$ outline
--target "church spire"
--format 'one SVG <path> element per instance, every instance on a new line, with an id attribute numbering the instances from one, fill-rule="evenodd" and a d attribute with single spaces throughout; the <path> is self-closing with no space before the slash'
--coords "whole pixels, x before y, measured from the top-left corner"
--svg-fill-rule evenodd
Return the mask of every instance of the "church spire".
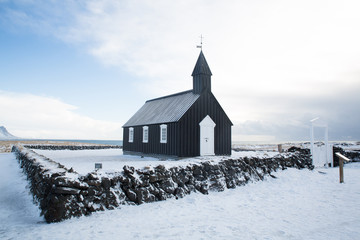
<path id="1" fill-rule="evenodd" d="M 212 74 L 206 60 L 202 51 L 201 49 L 201 51 L 197 61 L 194 69 L 192 75 L 193 77 L 200 74 L 203 74 L 211 76 Z"/>
<path id="2" fill-rule="evenodd" d="M 196 93 L 200 94 L 203 90 L 208 89 L 206 90 L 211 91 L 211 78 L 212 74 L 202 51 L 202 49 L 198 58 L 192 74 L 193 80 L 193 92 Z"/>

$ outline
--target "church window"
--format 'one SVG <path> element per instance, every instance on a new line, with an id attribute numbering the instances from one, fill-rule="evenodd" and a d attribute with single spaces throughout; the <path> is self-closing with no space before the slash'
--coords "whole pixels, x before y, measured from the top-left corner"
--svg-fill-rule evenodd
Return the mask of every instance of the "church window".
<path id="1" fill-rule="evenodd" d="M 148 143 L 148 141 L 149 131 L 148 126 L 144 126 L 143 129 L 143 143 Z"/>
<path id="2" fill-rule="evenodd" d="M 160 143 L 167 143 L 167 125 L 162 124 L 161 126 L 160 124 Z"/>
<path id="3" fill-rule="evenodd" d="M 134 128 L 130 127 L 129 130 L 129 142 L 132 143 L 133 142 L 134 134 Z"/>

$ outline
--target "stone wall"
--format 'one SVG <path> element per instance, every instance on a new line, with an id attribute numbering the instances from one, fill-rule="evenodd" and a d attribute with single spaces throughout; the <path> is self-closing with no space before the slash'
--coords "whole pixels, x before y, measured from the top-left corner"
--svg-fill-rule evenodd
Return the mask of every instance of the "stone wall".
<path id="1" fill-rule="evenodd" d="M 113 145 L 22 145 L 25 147 L 31 149 L 51 150 L 87 150 L 106 149 L 110 149 L 114 148 L 121 149 L 122 147 L 123 146 Z"/>
<path id="2" fill-rule="evenodd" d="M 306 168 L 313 169 L 308 151 L 298 151 L 293 149 L 293 152 L 282 154 L 272 158 L 250 158 L 228 159 L 217 162 L 206 161 L 201 163 L 195 163 L 182 166 L 167 168 L 162 165 L 152 168 L 136 169 L 130 166 L 125 166 L 121 172 L 109 175 L 93 172 L 84 176 L 80 175 L 49 159 L 39 155 L 28 149 L 20 146 L 14 146 L 13 151 L 29 180 L 30 188 L 35 200 L 39 205 L 42 214 L 47 222 L 56 222 L 76 216 L 87 215 L 100 210 L 117 208 L 121 205 L 129 204 L 133 205 L 164 200 L 170 198 L 181 198 L 193 192 L 200 192 L 207 195 L 211 191 L 222 191 L 227 188 L 233 188 L 244 185 L 248 182 L 262 180 L 267 176 L 274 177 L 271 173 L 278 170 L 283 170 L 290 167 L 300 169 Z"/>
<path id="3" fill-rule="evenodd" d="M 358 150 L 344 150 L 343 148 L 334 146 L 333 149 L 333 163 L 334 167 L 340 166 L 339 165 L 339 157 L 335 154 L 338 152 L 340 153 L 351 160 L 351 162 L 359 162 L 360 160 L 360 151 Z M 348 162 L 344 162 L 345 164 Z"/>

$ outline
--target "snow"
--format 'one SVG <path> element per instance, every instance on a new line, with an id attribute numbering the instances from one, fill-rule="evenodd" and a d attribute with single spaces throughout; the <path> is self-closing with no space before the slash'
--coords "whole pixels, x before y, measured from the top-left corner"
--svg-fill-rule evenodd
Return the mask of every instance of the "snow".
<path id="1" fill-rule="evenodd" d="M 65 169 L 59 167 L 58 162 L 49 160 L 44 156 L 40 156 L 33 151 L 24 147 L 21 148 L 22 153 L 26 153 L 28 157 L 32 159 L 36 159 L 36 162 L 43 166 L 43 167 L 48 170 L 42 174 L 50 174 L 62 172 L 66 172 L 66 173 L 65 175 L 67 178 L 72 179 L 74 180 L 78 178 L 78 174 L 74 173 L 67 172 L 66 171 Z"/>
<path id="2" fill-rule="evenodd" d="M 344 185 L 339 183 L 338 168 L 324 168 L 311 171 L 306 169 L 302 170 L 290 169 L 274 173 L 276 180 L 270 177 L 260 182 L 251 183 L 245 186 L 221 192 L 212 192 L 208 195 L 194 193 L 179 200 L 171 199 L 165 201 L 134 206 L 123 206 L 119 209 L 95 213 L 90 216 L 71 219 L 63 222 L 47 225 L 39 215 L 37 208 L 32 202 L 26 187 L 26 183 L 14 155 L 10 153 L 2 153 L 0 157 L 0 239 L 346 239 L 357 239 L 360 235 L 360 163 L 346 164 L 344 169 L 345 179 Z"/>
<path id="3" fill-rule="evenodd" d="M 10 134 L 4 126 L 0 126 L 0 140 L 7 140 L 16 139 L 19 138 L 15 136 L 11 134 Z"/>
<path id="4" fill-rule="evenodd" d="M 13 228 L 20 226 L 24 226 L 31 225 L 39 221 L 44 221 L 40 216 L 40 210 L 37 209 L 32 202 L 32 197 L 29 192 L 29 188 L 26 188 L 27 184 L 26 178 L 19 166 L 19 165 L 13 154 L 9 153 L 0 153 L 0 227 L 0 239 L 3 239 L 2 235 L 6 233 L 7 228 L 9 225 Z"/>
<path id="5" fill-rule="evenodd" d="M 122 171 L 124 165 L 129 165 L 141 169 L 145 167 L 155 167 L 159 165 L 163 165 L 167 167 L 178 166 L 185 166 L 191 163 L 198 163 L 202 161 L 219 161 L 225 158 L 221 156 L 213 157 L 206 157 L 186 158 L 174 161 L 173 159 L 161 159 L 150 157 L 142 157 L 131 155 L 123 155 L 122 149 L 111 149 L 89 150 L 37 150 L 36 148 L 35 152 L 51 159 L 65 166 L 69 169 L 72 168 L 77 172 L 84 175 L 95 170 L 95 163 L 102 163 L 102 168 L 98 173 L 109 173 Z M 234 152 L 233 150 L 232 158 L 246 157 L 271 157 L 277 155 L 277 152 L 255 151 L 248 151 Z"/>

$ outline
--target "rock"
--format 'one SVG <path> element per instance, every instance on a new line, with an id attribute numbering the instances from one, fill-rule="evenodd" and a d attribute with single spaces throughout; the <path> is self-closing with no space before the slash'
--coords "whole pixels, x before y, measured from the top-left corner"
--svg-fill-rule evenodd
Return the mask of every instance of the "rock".
<path id="1" fill-rule="evenodd" d="M 165 191 L 160 188 L 159 188 L 156 194 L 154 194 L 157 200 L 166 200 L 168 195 L 167 194 Z"/>
<path id="2" fill-rule="evenodd" d="M 155 170 L 161 171 L 166 170 L 165 166 L 163 165 L 159 165 L 155 167 Z"/>
<path id="3" fill-rule="evenodd" d="M 136 204 L 137 200 L 137 194 L 133 191 L 130 189 L 129 188 L 126 192 L 126 194 L 130 201 L 135 202 Z"/>
<path id="4" fill-rule="evenodd" d="M 208 191 L 209 189 L 207 184 L 202 184 L 199 190 L 200 192 L 207 195 L 208 193 Z"/>
<path id="5" fill-rule="evenodd" d="M 90 180 L 86 182 L 89 186 L 91 186 L 100 187 L 102 184 L 102 182 L 97 180 Z"/>
<path id="6" fill-rule="evenodd" d="M 87 190 L 87 194 L 85 195 L 91 196 L 95 196 L 96 192 L 94 188 L 92 187 Z"/>
<path id="7" fill-rule="evenodd" d="M 150 183 L 159 182 L 166 180 L 170 178 L 171 178 L 172 174 L 170 171 L 161 170 L 163 171 L 158 171 L 153 174 L 149 176 L 149 181 Z"/>
<path id="8" fill-rule="evenodd" d="M 80 193 L 80 190 L 78 189 L 66 187 L 56 187 L 54 191 L 55 193 L 60 194 L 71 194 L 76 195 Z"/>
<path id="9" fill-rule="evenodd" d="M 137 197 L 137 203 L 140 204 L 144 203 L 144 202 L 148 203 L 150 202 L 154 202 L 156 199 L 154 195 L 150 193 L 148 189 L 144 188 L 141 188 L 136 191 Z"/>
<path id="10" fill-rule="evenodd" d="M 109 190 L 111 186 L 111 180 L 108 178 L 102 178 L 102 180 L 101 184 L 104 189 Z"/>
<path id="11" fill-rule="evenodd" d="M 231 189 L 236 187 L 236 183 L 235 180 L 228 180 L 227 182 L 226 180 L 226 185 L 228 189 Z"/>
<path id="12" fill-rule="evenodd" d="M 225 178 L 223 177 L 219 178 L 214 178 L 209 181 L 211 181 L 210 185 L 208 189 L 212 191 L 223 191 L 225 190 L 227 185 L 226 182 Z"/>
<path id="13" fill-rule="evenodd" d="M 98 178 L 96 174 L 90 173 L 85 177 L 89 180 L 98 180 Z"/>
<path id="14" fill-rule="evenodd" d="M 177 198 L 182 198 L 187 195 L 186 194 L 185 190 L 181 187 L 179 187 L 175 189 L 174 194 Z"/>
<path id="15" fill-rule="evenodd" d="M 65 174 L 65 172 L 61 172 L 60 174 L 60 172 L 56 172 L 56 173 L 51 174 L 51 178 L 54 179 L 58 177 L 66 175 Z"/>
<path id="16" fill-rule="evenodd" d="M 130 167 L 126 165 L 123 167 L 123 170 L 126 175 L 130 175 L 134 174 L 135 170 L 135 168 L 134 167 Z"/>
<path id="17" fill-rule="evenodd" d="M 59 203 L 59 200 L 57 196 L 53 195 L 52 194 L 50 201 L 54 204 L 55 204 Z"/>
<path id="18" fill-rule="evenodd" d="M 177 188 L 177 184 L 175 183 L 170 179 L 169 179 L 165 181 L 160 184 L 160 188 L 164 190 L 167 193 L 173 194 L 174 193 L 176 188 Z"/>
<path id="19" fill-rule="evenodd" d="M 203 175 L 202 168 L 199 166 L 194 166 L 193 175 L 197 177 L 198 176 L 199 176 Z"/>

